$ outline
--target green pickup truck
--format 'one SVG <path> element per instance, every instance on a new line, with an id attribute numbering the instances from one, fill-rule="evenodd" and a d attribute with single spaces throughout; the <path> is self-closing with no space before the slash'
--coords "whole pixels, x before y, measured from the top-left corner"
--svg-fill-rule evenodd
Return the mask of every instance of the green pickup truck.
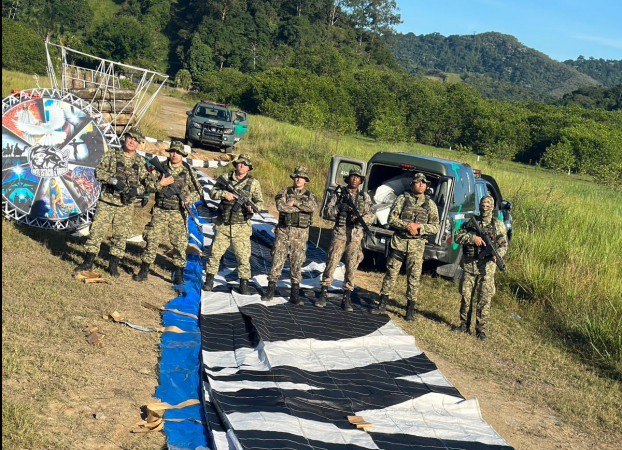
<path id="1" fill-rule="evenodd" d="M 186 144 L 192 146 L 203 146 L 208 148 L 212 148 L 229 153 L 233 152 L 235 145 L 246 135 L 248 128 L 248 117 L 245 112 L 232 110 L 225 104 L 202 100 L 194 106 L 192 110 L 186 112 L 187 118 L 185 137 Z"/>
<path id="2" fill-rule="evenodd" d="M 429 237 L 424 254 L 424 261 L 435 262 L 437 274 L 456 280 L 459 279 L 461 273 L 460 264 L 462 257 L 462 247 L 454 242 L 454 234 L 463 222 L 479 212 L 479 200 L 486 195 L 493 195 L 498 216 L 506 224 L 509 239 L 512 233 L 511 203 L 503 199 L 500 189 L 494 178 L 487 176 L 465 164 L 454 161 L 408 153 L 378 152 L 368 162 L 345 156 L 334 156 L 331 161 L 320 215 L 325 219 L 330 220 L 325 212 L 329 194 L 340 185 L 344 185 L 343 177 L 354 167 L 359 167 L 366 176 L 362 189 L 370 194 L 374 203 L 375 221 L 370 227 L 371 234 L 363 239 L 363 248 L 366 253 L 371 253 L 376 264 L 382 267 L 386 262 L 388 247 L 393 232 L 387 224 L 387 220 L 393 201 L 410 186 L 410 182 L 415 172 L 423 172 L 431 182 L 427 194 L 437 203 L 441 228 L 438 234 Z"/>

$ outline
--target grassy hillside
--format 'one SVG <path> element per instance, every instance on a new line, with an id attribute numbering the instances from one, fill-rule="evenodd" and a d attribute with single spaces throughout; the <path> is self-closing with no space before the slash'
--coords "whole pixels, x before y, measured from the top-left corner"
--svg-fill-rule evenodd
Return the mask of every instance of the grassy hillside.
<path id="1" fill-rule="evenodd" d="M 238 151 L 250 153 L 268 205 L 273 203 L 277 191 L 292 182 L 288 176 L 298 163 L 308 166 L 314 193 L 321 197 L 331 156 L 337 154 L 367 159 L 377 151 L 410 152 L 464 161 L 496 177 L 506 198 L 514 203 L 514 233 L 508 260 L 508 273 L 498 275 L 498 293 L 492 304 L 492 340 L 484 345 L 469 337 L 450 334 L 450 326 L 457 324 L 459 297 L 455 283 L 424 275 L 418 307 L 419 319 L 414 325 L 402 322 L 405 282 L 402 277 L 388 310 L 400 326 L 417 336 L 419 345 L 479 380 L 494 384 L 507 399 L 529 405 L 525 409 L 550 408 L 557 415 L 551 426 L 574 436 L 580 434 L 584 447 L 568 446 L 558 448 L 615 448 L 622 437 L 622 393 L 619 386 L 622 375 L 622 266 L 621 255 L 622 192 L 605 190 L 586 178 L 562 175 L 514 163 L 489 163 L 476 157 L 444 149 L 408 144 L 383 144 L 357 136 L 340 136 L 320 130 L 312 131 L 259 116 L 250 117 L 249 137 L 240 143 Z M 111 435 L 109 422 L 92 423 L 85 419 L 88 414 L 68 408 L 67 392 L 76 401 L 74 394 L 86 384 L 95 385 L 106 375 L 67 370 L 68 365 L 86 364 L 93 372 L 101 353 L 83 345 L 80 328 L 100 321 L 98 313 L 122 307 L 138 315 L 132 300 L 141 295 L 155 295 L 150 283 L 139 293 L 127 274 L 109 289 L 103 287 L 84 289 L 74 285 L 69 273 L 74 264 L 61 257 L 67 252 L 74 261 L 81 250 L 73 238 L 19 227 L 3 222 L 3 421 L 3 438 L 14 448 L 71 448 L 67 436 L 83 432 L 86 439 L 94 439 L 92 435 Z M 122 332 L 122 340 L 113 336 L 119 330 L 107 328 L 129 372 L 134 356 L 135 332 Z M 365 267 L 360 272 L 361 287 L 377 294 L 383 274 Z M 147 441 L 137 442 L 127 436 L 127 428 L 113 438 L 122 448 L 150 448 Z M 139 399 L 132 399 L 123 409 L 125 423 L 130 423 L 133 416 L 126 411 L 145 402 L 145 386 Z M 60 428 L 64 437 L 58 437 L 58 427 L 46 422 L 50 410 L 63 411 Z M 149 336 L 141 344 L 142 352 L 158 352 Z M 159 297 L 165 298 L 161 277 L 154 277 Z M 32 299 L 50 292 L 59 292 L 40 304 Z M 34 355 L 47 354 L 44 367 L 38 367 Z M 544 448 L 534 438 L 522 448 Z M 135 252 L 130 255 L 130 268 L 136 270 L 137 260 Z M 123 373 L 111 372 L 110 378 L 121 378 L 128 385 Z M 107 360 L 120 356 L 110 347 Z M 546 431 L 541 440 L 545 441 L 555 430 Z M 327 234 L 330 224 L 318 221 Z M 146 223 L 143 210 L 138 226 Z M 26 321 L 27 312 L 38 319 Z M 31 275 L 35 260 L 35 284 Z M 156 122 L 150 124 L 156 134 Z M 107 398 L 100 390 L 96 395 Z"/>

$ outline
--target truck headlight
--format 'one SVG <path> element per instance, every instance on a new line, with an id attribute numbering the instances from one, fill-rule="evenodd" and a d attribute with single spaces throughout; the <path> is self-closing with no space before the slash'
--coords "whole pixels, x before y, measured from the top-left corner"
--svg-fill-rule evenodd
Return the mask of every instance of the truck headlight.
<path id="1" fill-rule="evenodd" d="M 202 128 L 202 124 L 198 123 L 193 121 L 192 123 L 191 121 L 191 126 L 194 128 L 200 129 Z"/>
<path id="2" fill-rule="evenodd" d="M 235 131 L 231 128 L 225 128 L 224 130 L 224 134 L 233 134 L 233 131 Z"/>

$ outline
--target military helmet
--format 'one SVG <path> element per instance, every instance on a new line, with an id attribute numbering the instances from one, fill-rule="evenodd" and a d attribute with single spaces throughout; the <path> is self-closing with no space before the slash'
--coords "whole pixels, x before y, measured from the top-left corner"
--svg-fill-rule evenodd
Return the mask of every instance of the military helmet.
<path id="1" fill-rule="evenodd" d="M 188 156 L 188 152 L 186 150 L 184 144 L 180 141 L 172 141 L 169 148 L 165 151 L 169 152 L 176 152 L 185 157 Z"/>
<path id="2" fill-rule="evenodd" d="M 430 184 L 430 182 L 423 173 L 419 172 L 414 175 L 412 180 L 411 183 L 412 184 L 418 181 L 422 181 L 427 184 Z"/>
<path id="3" fill-rule="evenodd" d="M 363 175 L 360 167 L 354 167 L 349 170 L 348 175 L 344 176 L 344 181 L 346 181 L 347 182 L 349 178 L 353 175 L 355 175 L 361 178 L 361 182 L 365 180 L 365 175 Z"/>
<path id="4" fill-rule="evenodd" d="M 132 126 L 131 130 L 126 131 L 124 136 L 127 137 L 131 137 L 135 139 L 140 143 L 144 143 L 145 139 L 141 129 L 137 126 Z"/>
<path id="5" fill-rule="evenodd" d="M 253 170 L 252 163 L 250 156 L 246 154 L 240 154 L 236 159 L 231 162 L 235 166 L 239 163 L 241 162 L 246 164 L 250 169 L 248 170 Z"/>
<path id="6" fill-rule="evenodd" d="M 297 166 L 294 172 L 289 177 L 293 179 L 298 177 L 303 178 L 308 182 L 310 181 L 307 168 L 303 166 Z"/>

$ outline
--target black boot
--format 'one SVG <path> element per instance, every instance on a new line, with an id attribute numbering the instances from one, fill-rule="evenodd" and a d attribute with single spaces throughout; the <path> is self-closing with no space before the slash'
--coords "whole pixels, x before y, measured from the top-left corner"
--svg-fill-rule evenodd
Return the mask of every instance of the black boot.
<path id="1" fill-rule="evenodd" d="M 86 253 L 85 259 L 84 259 L 83 263 L 79 265 L 75 268 L 74 272 L 88 271 L 92 269 L 93 267 L 96 255 L 95 253 Z"/>
<path id="2" fill-rule="evenodd" d="M 185 284 L 183 278 L 183 272 L 184 268 L 182 267 L 177 267 L 175 271 L 175 273 L 172 282 L 175 285 L 183 285 Z"/>
<path id="3" fill-rule="evenodd" d="M 479 331 L 476 333 L 476 337 L 480 340 L 482 341 L 486 341 L 489 339 L 484 331 Z"/>
<path id="4" fill-rule="evenodd" d="M 133 276 L 133 280 L 137 282 L 142 282 L 147 281 L 150 264 L 144 263 L 144 261 L 141 265 L 140 270 L 137 274 Z"/>
<path id="5" fill-rule="evenodd" d="M 377 308 L 370 310 L 371 314 L 377 315 L 378 314 L 382 314 L 386 313 L 386 306 L 388 302 L 389 298 L 388 295 L 381 295 L 380 303 Z"/>
<path id="6" fill-rule="evenodd" d="M 326 305 L 328 287 L 326 286 L 322 286 L 319 299 L 316 301 L 315 306 L 317 307 L 324 308 Z"/>
<path id="7" fill-rule="evenodd" d="M 214 275 L 212 274 L 207 273 L 206 276 L 204 283 L 202 286 L 202 290 L 207 292 L 212 291 L 212 290 L 214 286 Z"/>
<path id="8" fill-rule="evenodd" d="M 249 295 L 249 290 L 248 286 L 249 280 L 247 279 L 240 279 L 239 292 L 240 294 L 245 295 Z"/>
<path id="9" fill-rule="evenodd" d="M 453 332 L 457 334 L 465 333 L 468 331 L 467 326 L 465 322 L 460 322 L 462 323 L 458 326 L 453 328 L 452 331 Z"/>
<path id="10" fill-rule="evenodd" d="M 296 305 L 303 305 L 303 301 L 300 299 L 299 292 L 299 284 L 292 284 L 291 289 L 291 293 L 289 301 L 290 302 Z"/>
<path id="11" fill-rule="evenodd" d="M 406 321 L 411 322 L 415 321 L 414 311 L 415 307 L 415 302 L 413 301 L 408 301 L 407 304 L 407 310 L 405 318 Z"/>
<path id="12" fill-rule="evenodd" d="M 110 258 L 108 271 L 111 276 L 116 278 L 120 276 L 118 269 L 120 258 L 115 256 L 111 256 Z"/>
<path id="13" fill-rule="evenodd" d="M 266 294 L 260 298 L 264 301 L 268 301 L 272 300 L 275 294 L 277 282 L 269 282 Z"/>
<path id="14" fill-rule="evenodd" d="M 352 312 L 353 308 L 351 302 L 351 295 L 352 291 L 346 290 L 345 290 L 343 294 L 343 297 L 341 307 L 344 311 L 348 312 Z"/>

